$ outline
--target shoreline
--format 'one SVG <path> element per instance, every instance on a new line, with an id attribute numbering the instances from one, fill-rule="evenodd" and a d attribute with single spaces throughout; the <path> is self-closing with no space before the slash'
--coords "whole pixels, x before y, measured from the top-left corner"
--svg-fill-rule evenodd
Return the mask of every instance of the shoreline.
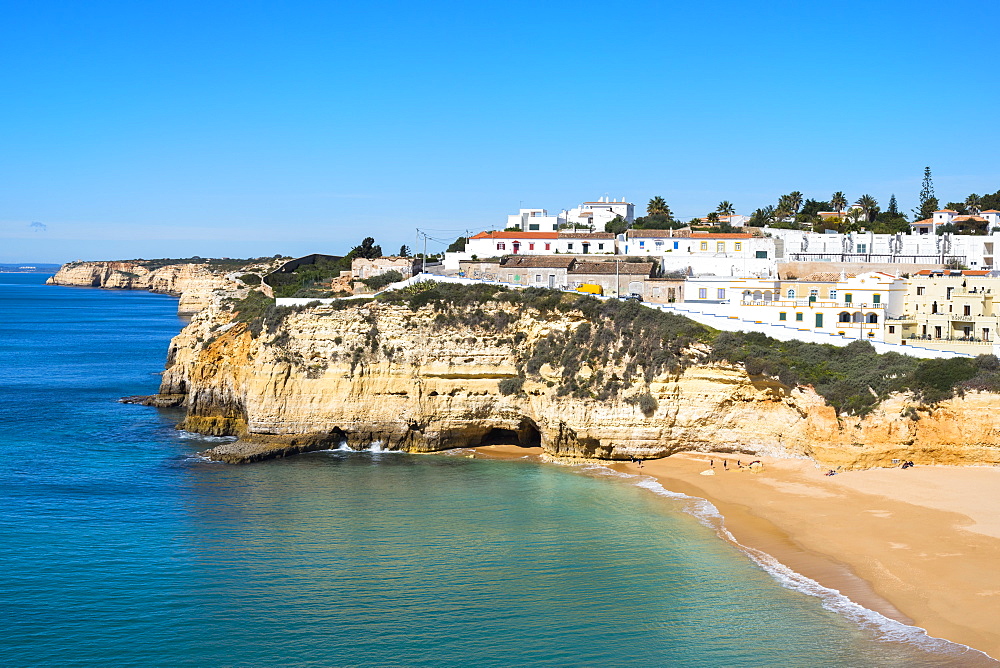
<path id="1" fill-rule="evenodd" d="M 667 490 L 707 501 L 716 506 L 725 527 L 738 549 L 762 551 L 784 566 L 826 588 L 836 590 L 856 604 L 898 622 L 923 629 L 930 636 L 973 648 L 994 658 L 1000 656 L 1000 630 L 994 621 L 1000 600 L 1000 554 L 1000 467 L 953 467 L 949 466 L 859 470 L 826 477 L 813 461 L 715 453 L 685 452 L 662 459 L 645 461 L 642 467 L 626 462 L 601 462 L 604 466 L 621 473 L 652 478 Z M 469 448 L 478 458 L 546 460 L 540 449 L 510 445 Z M 758 473 L 735 465 L 758 459 L 764 464 Z M 713 459 L 715 475 L 702 475 Z"/>

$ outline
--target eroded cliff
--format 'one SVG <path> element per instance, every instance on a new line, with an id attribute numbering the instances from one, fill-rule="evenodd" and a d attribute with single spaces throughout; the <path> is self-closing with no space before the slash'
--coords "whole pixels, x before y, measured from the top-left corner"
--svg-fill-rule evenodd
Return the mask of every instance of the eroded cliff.
<path id="1" fill-rule="evenodd" d="M 497 439 L 541 446 L 552 455 L 608 459 L 661 457 L 682 450 L 730 450 L 753 454 L 812 457 L 829 466 L 857 467 L 890 465 L 894 458 L 924 463 L 997 463 L 1000 459 L 1000 435 L 989 417 L 998 395 L 977 391 L 927 407 L 901 393 L 889 397 L 863 418 L 841 416 L 810 388 L 790 388 L 770 376 L 749 376 L 743 366 L 709 361 L 707 344 L 696 336 L 698 326 L 678 324 L 676 340 L 635 320 L 616 328 L 594 326 L 592 317 L 571 309 L 536 309 L 499 300 L 470 306 L 374 303 L 318 306 L 301 310 L 273 309 L 270 315 L 243 322 L 224 304 L 201 311 L 172 342 L 159 400 L 172 400 L 188 410 L 182 428 L 207 434 L 239 436 L 239 442 L 209 451 L 214 458 L 236 463 L 346 443 L 360 449 L 379 442 L 385 448 L 422 452 L 474 445 Z M 644 350 L 659 338 L 657 354 Z"/>
<path id="2" fill-rule="evenodd" d="M 234 270 L 230 267 L 218 267 L 202 263 L 179 263 L 160 266 L 142 261 L 97 261 L 93 262 L 74 262 L 64 265 L 46 282 L 55 285 L 137 290 L 142 290 L 179 296 L 178 312 L 182 314 L 193 314 L 205 308 L 215 299 L 221 296 L 245 293 L 248 286 L 239 280 L 238 276 L 262 268 L 251 265 Z"/>

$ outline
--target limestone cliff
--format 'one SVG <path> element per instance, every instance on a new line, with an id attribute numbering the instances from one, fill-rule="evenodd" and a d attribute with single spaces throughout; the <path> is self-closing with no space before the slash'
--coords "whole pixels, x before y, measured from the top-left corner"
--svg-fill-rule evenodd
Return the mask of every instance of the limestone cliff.
<path id="1" fill-rule="evenodd" d="M 560 311 L 538 312 L 501 303 L 486 304 L 458 319 L 443 316 L 432 304 L 415 309 L 378 302 L 352 306 L 322 306 L 287 312 L 257 323 L 237 322 L 225 308 L 213 307 L 200 312 L 172 342 L 158 401 L 173 400 L 188 411 L 182 428 L 203 433 L 240 436 L 239 443 L 209 451 L 212 457 L 234 463 L 341 444 L 361 449 L 377 442 L 386 448 L 422 452 L 474 445 L 497 439 L 514 439 L 525 445 L 539 444 L 552 455 L 608 459 L 661 457 L 682 450 L 729 450 L 752 454 L 812 457 L 829 466 L 859 467 L 889 465 L 893 459 L 946 463 L 1000 462 L 1000 435 L 990 417 L 999 397 L 988 393 L 971 393 L 916 412 L 905 396 L 894 395 L 863 419 L 839 417 L 812 389 L 792 389 L 769 377 L 749 376 L 741 366 L 705 363 L 705 346 L 693 340 L 680 353 L 684 364 L 648 370 L 643 381 L 609 382 L 610 392 L 584 380 L 598 378 L 623 379 L 644 372 L 622 350 L 629 333 L 606 343 L 606 366 L 599 369 L 589 362 L 566 374 L 567 355 L 546 357 L 545 342 L 560 338 L 572 343 L 588 322 L 581 313 Z"/>
<path id="2" fill-rule="evenodd" d="M 57 285 L 106 288 L 112 289 L 142 290 L 179 296 L 178 312 L 182 314 L 196 313 L 210 304 L 219 293 L 236 294 L 246 291 L 247 286 L 238 280 L 237 275 L 252 271 L 254 267 L 249 266 L 234 272 L 204 264 L 182 263 L 157 266 L 139 261 L 108 261 L 66 263 L 47 283 Z"/>

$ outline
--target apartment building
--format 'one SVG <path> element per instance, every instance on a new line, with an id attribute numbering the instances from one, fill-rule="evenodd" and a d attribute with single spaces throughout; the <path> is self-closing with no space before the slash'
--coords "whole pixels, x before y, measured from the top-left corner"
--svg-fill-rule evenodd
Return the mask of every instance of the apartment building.
<path id="1" fill-rule="evenodd" d="M 919 340 L 923 346 L 972 352 L 976 345 L 982 346 L 982 353 L 989 353 L 1000 329 L 1000 304 L 993 303 L 1000 293 L 1000 278 L 993 272 L 969 270 L 965 271 L 923 271 L 909 278 L 904 296 L 902 316 L 898 320 L 888 322 L 887 341 L 900 343 L 904 340 Z"/>

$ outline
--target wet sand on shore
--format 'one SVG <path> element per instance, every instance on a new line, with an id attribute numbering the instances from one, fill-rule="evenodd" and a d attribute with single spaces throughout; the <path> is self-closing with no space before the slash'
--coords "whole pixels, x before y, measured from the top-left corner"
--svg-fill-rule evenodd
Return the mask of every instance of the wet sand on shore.
<path id="1" fill-rule="evenodd" d="M 923 467 L 851 471 L 828 477 L 810 461 L 726 454 L 686 453 L 644 462 L 642 469 L 631 463 L 611 464 L 614 469 L 655 477 L 666 489 L 710 500 L 725 518 L 725 526 L 741 544 L 765 551 L 790 568 L 886 616 L 924 628 L 930 635 L 958 642 L 1000 658 L 1000 467 Z M 757 473 L 736 464 L 760 459 L 764 466 Z"/>

